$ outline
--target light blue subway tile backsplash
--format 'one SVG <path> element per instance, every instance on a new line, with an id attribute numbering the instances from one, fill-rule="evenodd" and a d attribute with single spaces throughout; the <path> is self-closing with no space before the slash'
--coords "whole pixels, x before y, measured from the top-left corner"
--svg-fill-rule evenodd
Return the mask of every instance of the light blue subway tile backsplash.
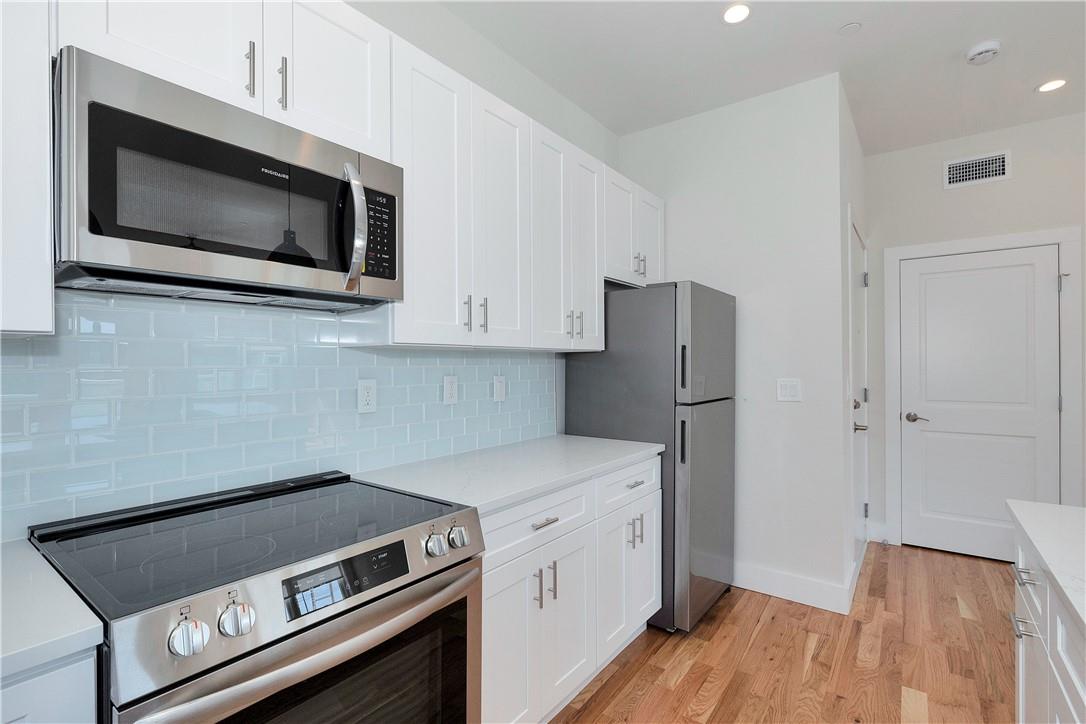
<path id="1" fill-rule="evenodd" d="M 336 469 L 354 473 L 555 434 L 555 356 L 550 353 L 473 350 L 419 350 L 337 347 L 357 336 L 358 321 L 329 314 L 57 290 L 55 336 L 0 340 L 0 539 L 25 537 L 26 525 Z M 377 412 L 359 415 L 356 408 L 357 381 L 377 381 Z M 440 401 L 446 375 L 457 376 L 459 401 L 448 406 Z M 506 402 L 492 401 L 491 379 L 500 373 L 508 379 Z"/>

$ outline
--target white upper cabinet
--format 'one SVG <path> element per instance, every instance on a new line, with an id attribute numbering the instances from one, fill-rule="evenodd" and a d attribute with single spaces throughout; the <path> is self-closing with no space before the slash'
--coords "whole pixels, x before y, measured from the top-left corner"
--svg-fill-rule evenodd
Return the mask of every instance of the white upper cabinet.
<path id="1" fill-rule="evenodd" d="M 129 0 L 102 0 L 60 2 L 57 17 L 57 47 L 72 45 L 220 100 L 260 113 L 262 109 L 263 8 L 261 2 L 133 2 Z"/>
<path id="2" fill-rule="evenodd" d="M 568 181 L 569 201 L 572 291 L 572 305 L 574 312 L 573 348 L 580 350 L 604 350 L 604 274 L 603 270 L 604 232 L 604 165 L 579 149 L 573 149 Z"/>
<path id="3" fill-rule="evenodd" d="M 471 345 L 474 305 L 471 297 L 472 265 L 470 146 L 471 86 L 467 80 L 399 38 L 393 38 L 393 123 L 392 162 L 404 168 L 404 253 L 405 287 L 404 302 L 392 305 L 393 324 L 392 339 L 395 343 Z"/>
<path id="4" fill-rule="evenodd" d="M 636 203 L 635 222 L 635 245 L 641 257 L 641 271 L 642 283 L 648 284 L 662 281 L 664 277 L 664 201 L 638 186 L 635 198 Z"/>
<path id="5" fill-rule="evenodd" d="M 640 267 L 640 257 L 635 244 L 635 235 L 636 187 L 631 181 L 608 167 L 605 171 L 605 267 L 604 272 L 606 277 L 632 284 L 641 284 Z"/>
<path id="6" fill-rule="evenodd" d="M 344 3 L 324 0 L 269 0 L 263 4 L 266 47 L 263 73 L 266 91 L 263 101 L 263 112 L 268 117 L 366 154 L 388 160 L 390 153 L 390 32 Z"/>
<path id="7" fill-rule="evenodd" d="M 565 349 L 573 346 L 574 314 L 572 298 L 571 252 L 567 186 L 572 147 L 562 139 L 533 121 L 531 135 L 531 174 L 532 276 L 532 346 L 540 348 Z"/>
<path id="8" fill-rule="evenodd" d="M 473 342 L 476 346 L 529 347 L 531 343 L 531 236 L 529 223 L 530 205 L 530 122 L 527 116 L 478 87 L 472 87 L 472 131 L 471 154 L 472 164 L 473 288 L 474 303 Z"/>

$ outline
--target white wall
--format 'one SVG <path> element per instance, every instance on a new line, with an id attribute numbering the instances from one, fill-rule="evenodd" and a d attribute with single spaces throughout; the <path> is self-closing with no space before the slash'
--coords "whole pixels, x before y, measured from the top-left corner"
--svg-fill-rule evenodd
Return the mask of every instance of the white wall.
<path id="1" fill-rule="evenodd" d="M 872 286 L 869 298 L 870 379 L 872 396 L 870 414 L 871 459 L 870 464 L 872 519 L 876 526 L 885 521 L 884 335 L 883 265 L 882 250 L 891 247 L 1054 228 L 1085 225 L 1086 187 L 1084 180 L 1086 118 L 1082 113 L 868 157 L 866 161 L 867 235 Z M 942 176 L 944 162 L 983 153 L 1011 151 L 1011 176 L 1003 181 L 944 190 Z"/>
<path id="2" fill-rule="evenodd" d="M 357 9 L 483 88 L 499 97 L 569 141 L 613 167 L 617 160 L 618 137 L 597 120 L 507 54 L 439 2 L 350 2 Z"/>
<path id="3" fill-rule="evenodd" d="M 667 199 L 667 266 L 670 278 L 694 280 L 737 295 L 736 585 L 836 610 L 847 610 L 850 557 L 846 557 L 849 531 L 843 524 L 843 511 L 848 507 L 845 466 L 842 298 L 841 186 L 839 78 L 832 75 L 620 138 L 620 169 Z M 775 402 L 775 380 L 779 377 L 802 378 L 804 402 Z"/>

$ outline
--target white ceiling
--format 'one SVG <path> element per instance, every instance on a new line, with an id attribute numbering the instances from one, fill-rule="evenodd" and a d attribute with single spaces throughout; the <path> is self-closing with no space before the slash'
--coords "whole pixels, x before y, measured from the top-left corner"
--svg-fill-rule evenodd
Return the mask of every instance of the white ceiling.
<path id="1" fill-rule="evenodd" d="M 451 2 L 446 7 L 620 136 L 837 71 L 841 73 L 865 153 L 870 154 L 953 138 L 1084 110 L 1086 2 L 775 2 L 748 0 L 753 12 L 745 23 L 729 26 L 719 21 L 724 2 Z M 971 45 L 991 37 L 1003 41 L 1002 55 L 983 67 L 967 66 L 962 57 Z M 1069 81 L 1062 90 L 1042 95 L 1034 91 L 1037 85 L 1055 77 Z M 843 23 L 862 22 L 862 32 L 846 37 L 837 32 Z"/>

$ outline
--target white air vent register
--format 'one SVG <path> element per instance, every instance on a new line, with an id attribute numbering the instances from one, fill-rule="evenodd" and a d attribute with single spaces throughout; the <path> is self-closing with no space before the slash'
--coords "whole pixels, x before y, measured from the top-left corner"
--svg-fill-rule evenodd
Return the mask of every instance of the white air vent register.
<path id="1" fill-rule="evenodd" d="M 944 187 L 949 188 L 989 182 L 1006 178 L 1010 175 L 1010 152 L 1001 152 L 947 162 L 944 169 Z"/>

